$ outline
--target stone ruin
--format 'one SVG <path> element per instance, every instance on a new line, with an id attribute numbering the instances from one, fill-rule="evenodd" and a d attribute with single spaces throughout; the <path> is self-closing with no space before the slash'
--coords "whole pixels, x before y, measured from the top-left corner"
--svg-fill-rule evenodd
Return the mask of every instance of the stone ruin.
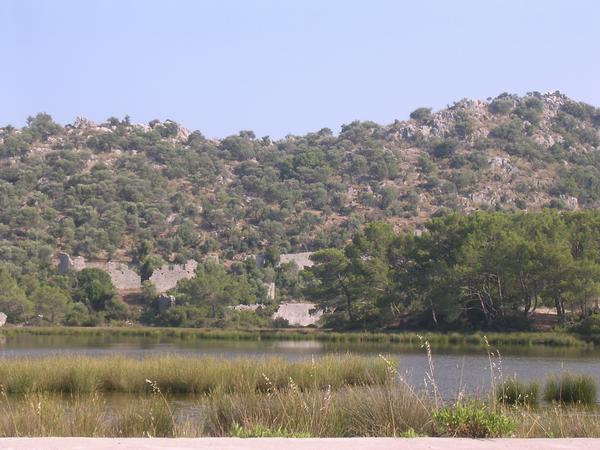
<path id="1" fill-rule="evenodd" d="M 184 279 L 189 279 L 194 278 L 196 269 L 198 264 L 195 260 L 188 260 L 185 264 L 179 265 L 172 265 L 166 264 L 157 269 L 154 270 L 149 280 L 155 287 L 158 293 L 163 293 L 175 287 L 178 281 Z"/>
<path id="2" fill-rule="evenodd" d="M 310 267 L 314 265 L 313 261 L 309 258 L 314 252 L 304 252 L 302 253 L 284 254 L 280 256 L 280 260 L 279 265 L 289 263 L 293 261 L 297 265 L 299 270 L 303 270 L 306 267 Z"/>
<path id="3" fill-rule="evenodd" d="M 141 276 L 131 269 L 124 263 L 111 261 L 105 262 L 92 261 L 88 262 L 83 257 L 79 256 L 71 258 L 67 253 L 61 252 L 58 256 L 58 269 L 59 273 L 64 274 L 70 270 L 79 271 L 86 268 L 96 268 L 104 271 L 108 273 L 115 288 L 119 291 L 128 291 L 141 290 Z M 184 265 L 170 265 L 166 264 L 155 270 L 149 280 L 156 287 L 157 292 L 161 294 L 175 287 L 178 281 L 182 279 L 190 279 L 194 277 L 197 264 L 195 260 L 188 260 Z"/>
<path id="4" fill-rule="evenodd" d="M 273 315 L 273 319 L 281 318 L 287 320 L 290 325 L 303 326 L 313 325 L 320 319 L 323 314 L 323 310 L 315 310 L 316 304 L 309 302 L 288 302 L 284 303 L 281 303 L 278 309 Z"/>
<path id="5" fill-rule="evenodd" d="M 280 318 L 288 321 L 289 324 L 295 326 L 306 326 L 313 325 L 320 319 L 323 314 L 323 310 L 316 310 L 316 305 L 311 302 L 285 302 L 280 304 L 276 312 L 272 315 L 272 319 L 276 319 Z M 254 312 L 259 308 L 261 308 L 265 305 L 257 304 L 247 305 L 241 304 L 239 305 L 231 306 L 228 308 L 238 311 L 250 311 Z"/>
<path id="6" fill-rule="evenodd" d="M 265 286 L 267 290 L 267 298 L 271 300 L 274 300 L 276 295 L 276 287 L 274 282 L 270 282 L 272 283 L 265 283 Z"/>
<path id="7" fill-rule="evenodd" d="M 141 289 L 141 278 L 136 272 L 132 270 L 124 263 L 111 261 L 105 262 L 86 262 L 84 257 L 79 256 L 72 258 L 66 253 L 59 253 L 59 258 L 58 269 L 59 273 L 63 274 L 70 270 L 79 271 L 86 268 L 96 268 L 104 271 L 108 273 L 115 288 L 120 291 L 124 291 L 137 290 Z"/>
<path id="8" fill-rule="evenodd" d="M 303 252 L 301 253 L 296 253 L 282 254 L 278 265 L 285 264 L 292 262 L 295 262 L 299 270 L 309 267 L 313 266 L 315 264 L 310 260 L 310 256 L 314 253 L 312 252 Z M 266 260 L 265 255 L 261 254 L 255 256 L 255 260 L 258 267 L 264 267 Z"/>
<path id="9" fill-rule="evenodd" d="M 161 294 L 158 298 L 157 301 L 157 307 L 159 314 L 164 314 L 167 309 L 176 305 L 176 300 L 174 296 L 172 295 Z"/>

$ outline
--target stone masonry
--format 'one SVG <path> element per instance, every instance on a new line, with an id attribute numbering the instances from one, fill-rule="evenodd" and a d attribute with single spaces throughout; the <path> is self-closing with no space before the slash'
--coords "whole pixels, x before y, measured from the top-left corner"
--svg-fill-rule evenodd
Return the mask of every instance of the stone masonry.
<path id="1" fill-rule="evenodd" d="M 314 263 L 310 260 L 310 256 L 314 253 L 312 252 L 301 252 L 303 253 L 298 253 L 282 254 L 280 257 L 279 265 L 289 263 L 293 261 L 297 264 L 299 271 L 307 267 L 311 267 Z M 255 256 L 255 260 L 258 267 L 264 267 L 266 262 L 264 254 L 259 254 Z"/>
<path id="2" fill-rule="evenodd" d="M 184 265 L 164 265 L 154 271 L 149 279 L 149 280 L 155 287 L 158 293 L 163 293 L 175 287 L 178 281 L 184 279 L 190 279 L 194 277 L 198 263 L 194 260 L 188 260 Z"/>
<path id="3" fill-rule="evenodd" d="M 111 261 L 105 262 L 93 261 L 87 262 L 84 257 L 79 256 L 71 258 L 67 253 L 60 252 L 58 256 L 58 267 L 59 273 L 63 274 L 70 270 L 80 271 L 85 268 L 96 268 L 104 271 L 108 273 L 115 288 L 119 291 L 128 291 L 141 289 L 141 277 L 124 263 Z M 155 270 L 149 280 L 155 287 L 158 293 L 163 293 L 175 287 L 178 281 L 182 279 L 190 279 L 194 277 L 197 264 L 195 260 L 188 260 L 185 264 L 179 265 L 170 265 L 166 264 Z"/>
<path id="4" fill-rule="evenodd" d="M 313 261 L 310 260 L 310 256 L 312 255 L 312 252 L 304 252 L 302 253 L 284 254 L 280 256 L 280 260 L 279 264 L 285 264 L 293 261 L 297 265 L 299 270 L 303 270 L 306 267 L 310 267 L 314 265 Z"/>
<path id="5" fill-rule="evenodd" d="M 136 272 L 132 270 L 124 263 L 111 261 L 105 262 L 86 262 L 84 257 L 79 256 L 72 258 L 67 253 L 58 253 L 59 260 L 58 267 L 59 273 L 63 274 L 70 270 L 80 271 L 85 268 L 96 268 L 104 271 L 108 273 L 115 288 L 120 291 L 137 290 L 141 289 L 141 278 Z"/>

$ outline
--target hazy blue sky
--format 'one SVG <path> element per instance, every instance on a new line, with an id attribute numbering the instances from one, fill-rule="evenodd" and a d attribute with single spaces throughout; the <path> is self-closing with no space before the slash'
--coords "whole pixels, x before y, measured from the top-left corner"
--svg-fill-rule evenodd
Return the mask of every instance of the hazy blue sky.
<path id="1" fill-rule="evenodd" d="M 600 0 L 402 1 L 307 1 L 226 1 L 179 1 L 1 0 L 0 5 L 0 124 L 22 125 L 28 115 L 45 110 L 61 123 L 70 123 L 79 115 L 98 121 L 129 114 L 134 122 L 171 118 L 210 137 L 220 137 L 250 128 L 258 135 L 284 136 L 330 127 L 337 133 L 340 125 L 359 118 L 385 123 L 404 118 L 418 106 L 442 107 L 462 98 L 486 98 L 504 92 L 559 91 L 600 107 Z"/>

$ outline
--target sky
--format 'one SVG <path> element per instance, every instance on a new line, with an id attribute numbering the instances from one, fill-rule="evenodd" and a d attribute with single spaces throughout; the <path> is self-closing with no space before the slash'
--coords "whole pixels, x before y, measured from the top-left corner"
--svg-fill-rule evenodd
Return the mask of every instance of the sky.
<path id="1" fill-rule="evenodd" d="M 209 137 L 223 137 L 248 129 L 277 139 L 288 134 L 302 134 L 328 127 L 337 133 L 341 125 L 356 120 L 372 120 L 383 124 L 406 119 L 411 111 L 424 105 L 438 110 L 463 98 L 485 99 L 506 92 L 515 93 L 560 91 L 575 99 L 600 107 L 600 1 L 592 0 L 471 0 L 394 0 L 213 0 L 139 0 L 0 0 L 0 125 L 22 126 L 29 115 L 45 111 L 61 124 L 70 123 L 80 115 L 100 123 L 109 117 L 130 115 L 133 123 L 172 119 Z"/>

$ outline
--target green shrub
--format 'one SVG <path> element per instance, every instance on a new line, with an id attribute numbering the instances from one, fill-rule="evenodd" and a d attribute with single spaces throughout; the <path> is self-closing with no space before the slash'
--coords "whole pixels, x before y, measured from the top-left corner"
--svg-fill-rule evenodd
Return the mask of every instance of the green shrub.
<path id="1" fill-rule="evenodd" d="M 422 122 L 429 120 L 431 117 L 431 112 L 432 112 L 431 108 L 424 107 L 420 107 L 410 113 L 410 118 L 417 121 Z"/>
<path id="2" fill-rule="evenodd" d="M 577 333 L 581 335 L 586 338 L 590 338 L 597 341 L 600 340 L 600 314 L 595 313 L 589 316 L 573 326 L 570 331 Z"/>
<path id="3" fill-rule="evenodd" d="M 546 383 L 544 391 L 544 400 L 549 402 L 564 403 L 576 403 L 586 405 L 590 405 L 595 404 L 597 397 L 597 388 L 595 380 L 591 376 L 576 374 L 566 373 L 558 377 L 556 376 L 549 379 Z"/>
<path id="4" fill-rule="evenodd" d="M 443 139 L 432 142 L 431 149 L 431 153 L 437 158 L 447 158 L 452 156 L 456 151 L 458 147 L 458 141 L 451 139 Z"/>
<path id="5" fill-rule="evenodd" d="M 507 436 L 516 430 L 516 424 L 508 417 L 492 410 L 484 404 L 476 402 L 469 402 L 464 404 L 458 404 L 452 407 L 447 407 L 433 412 L 433 418 L 439 433 L 445 436 L 479 438 L 489 438 Z"/>
<path id="6" fill-rule="evenodd" d="M 257 425 L 251 428 L 246 428 L 236 423 L 232 427 L 230 431 L 230 437 L 245 438 L 258 438 L 273 437 L 296 438 L 308 438 L 312 436 L 307 432 L 290 432 L 281 427 L 273 429 L 259 425 Z"/>
<path id="7" fill-rule="evenodd" d="M 500 96 L 492 101 L 489 106 L 489 110 L 494 114 L 507 114 L 512 111 L 515 106 L 515 98 L 507 94 L 503 95 L 505 96 Z"/>
<path id="8" fill-rule="evenodd" d="M 534 406 L 538 404 L 539 400 L 539 393 L 540 387 L 538 383 L 534 382 L 527 384 L 522 383 L 515 379 L 511 379 L 504 382 L 497 391 L 497 400 L 501 403 L 511 405 L 521 405 Z"/>

